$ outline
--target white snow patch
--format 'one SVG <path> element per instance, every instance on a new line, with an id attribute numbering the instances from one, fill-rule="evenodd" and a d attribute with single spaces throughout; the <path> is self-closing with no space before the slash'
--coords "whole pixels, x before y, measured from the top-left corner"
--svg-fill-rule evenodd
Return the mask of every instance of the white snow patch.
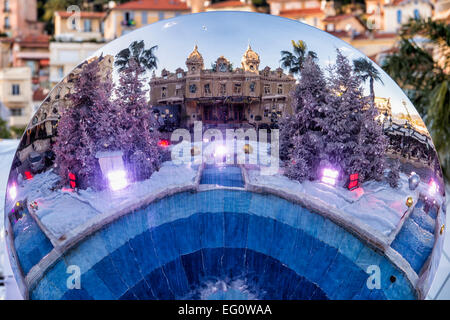
<path id="1" fill-rule="evenodd" d="M 198 170 L 188 165 L 175 165 L 169 161 L 162 164 L 161 169 L 146 180 L 131 184 L 125 189 L 115 192 L 109 190 L 95 191 L 90 188 L 76 192 L 64 191 L 58 188 L 52 190 L 60 177 L 52 170 L 35 175 L 32 180 L 26 180 L 19 187 L 18 194 L 26 196 L 29 202 L 38 201 L 38 208 L 35 212 L 45 228 L 57 239 L 100 214 L 111 212 L 116 208 L 125 206 L 131 200 L 136 201 L 150 194 L 155 194 L 171 188 L 189 184 L 193 184 Z M 7 203 L 11 209 L 14 203 Z"/>
<path id="2" fill-rule="evenodd" d="M 419 191 L 427 186 L 422 186 L 413 191 L 409 190 L 408 183 L 408 177 L 404 174 L 400 174 L 400 186 L 396 189 L 392 188 L 384 182 L 370 181 L 362 184 L 358 189 L 351 191 L 342 187 L 333 187 L 322 183 L 318 181 L 306 181 L 302 183 L 290 179 L 280 173 L 270 176 L 260 174 L 259 170 L 253 168 L 248 170 L 248 175 L 250 184 L 258 186 L 263 186 L 280 190 L 284 192 L 288 195 L 294 195 L 304 193 L 312 196 L 340 210 L 352 220 L 357 219 L 359 223 L 365 224 L 376 230 L 380 231 L 384 235 L 389 236 L 396 228 L 402 216 L 407 209 L 406 202 L 407 197 L 410 196 L 417 200 Z"/>

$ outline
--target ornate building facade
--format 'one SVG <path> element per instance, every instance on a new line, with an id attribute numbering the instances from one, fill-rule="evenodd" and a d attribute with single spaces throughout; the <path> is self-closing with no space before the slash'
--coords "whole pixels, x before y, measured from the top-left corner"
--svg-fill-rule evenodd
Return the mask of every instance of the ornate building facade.
<path id="1" fill-rule="evenodd" d="M 259 127 L 263 123 L 267 124 L 274 123 L 285 113 L 291 113 L 290 92 L 295 84 L 294 76 L 285 74 L 281 68 L 272 71 L 269 67 L 259 70 L 260 56 L 249 45 L 242 58 L 240 68 L 233 68 L 229 60 L 222 56 L 215 61 L 210 69 L 205 68 L 203 58 L 197 47 L 190 53 L 186 61 L 187 70 L 179 68 L 173 73 L 163 69 L 159 78 L 154 74 L 150 82 L 150 104 L 154 107 L 160 107 L 164 105 L 176 105 L 180 107 L 181 120 L 184 125 L 189 126 L 195 121 L 202 121 L 207 124 L 251 124 Z"/>

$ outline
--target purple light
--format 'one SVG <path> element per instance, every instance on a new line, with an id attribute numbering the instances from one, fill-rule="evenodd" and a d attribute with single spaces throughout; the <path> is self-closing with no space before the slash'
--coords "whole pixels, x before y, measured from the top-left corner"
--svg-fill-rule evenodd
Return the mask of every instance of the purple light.
<path id="1" fill-rule="evenodd" d="M 330 185 L 333 186 L 336 184 L 337 178 L 339 174 L 339 173 L 337 170 L 329 168 L 324 168 L 322 171 L 322 175 L 321 180 L 322 182 Z"/>
<path id="2" fill-rule="evenodd" d="M 108 177 L 110 187 L 113 191 L 117 191 L 122 189 L 128 186 L 128 182 L 126 178 L 126 172 L 122 170 L 115 170 L 117 171 L 112 171 L 108 173 L 107 177 Z"/>
<path id="3" fill-rule="evenodd" d="M 14 183 L 9 187 L 8 192 L 9 196 L 11 200 L 15 200 L 15 199 L 17 195 L 17 187 L 15 183 Z"/>
<path id="4" fill-rule="evenodd" d="M 438 189 L 439 189 L 437 184 L 436 183 L 433 179 L 430 179 L 429 186 L 429 191 L 430 195 L 433 195 L 437 193 Z"/>

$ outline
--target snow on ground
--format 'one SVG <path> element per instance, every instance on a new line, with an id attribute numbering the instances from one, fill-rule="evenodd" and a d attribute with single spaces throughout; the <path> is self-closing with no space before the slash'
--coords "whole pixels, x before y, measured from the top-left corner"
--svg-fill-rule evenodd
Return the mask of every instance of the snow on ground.
<path id="1" fill-rule="evenodd" d="M 302 183 L 288 179 L 287 177 L 279 173 L 275 175 L 260 175 L 259 170 L 253 168 L 248 170 L 248 174 L 250 183 L 256 185 L 265 186 L 281 190 L 287 194 L 294 194 L 305 193 L 319 199 L 349 215 L 351 219 L 357 219 L 387 236 L 395 229 L 407 207 L 405 203 L 408 196 L 412 196 L 417 200 L 419 188 L 414 191 L 409 190 L 408 183 L 408 177 L 404 174 L 400 174 L 400 185 L 398 189 L 394 189 L 384 182 L 369 181 L 356 190 L 350 191 L 342 187 L 333 187 L 317 181 L 306 181 Z"/>
<path id="2" fill-rule="evenodd" d="M 57 239 L 68 232 L 85 223 L 96 215 L 113 211 L 150 194 L 155 194 L 171 188 L 193 183 L 198 170 L 188 165 L 175 165 L 169 161 L 164 163 L 159 171 L 154 173 L 149 179 L 131 184 L 125 189 L 114 192 L 107 190 L 96 192 L 90 188 L 76 192 L 64 191 L 60 189 L 52 190 L 59 178 L 52 169 L 34 176 L 33 179 L 24 181 L 19 187 L 18 194 L 28 198 L 28 202 L 37 201 L 38 205 L 36 215 L 51 234 Z M 7 209 L 12 208 L 14 202 L 7 202 Z"/>

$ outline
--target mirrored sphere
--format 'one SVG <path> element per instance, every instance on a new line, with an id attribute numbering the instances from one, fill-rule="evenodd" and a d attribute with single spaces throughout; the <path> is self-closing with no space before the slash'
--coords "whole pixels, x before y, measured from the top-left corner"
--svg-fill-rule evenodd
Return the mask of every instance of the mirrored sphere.
<path id="1" fill-rule="evenodd" d="M 432 140 L 419 114 L 403 92 L 383 70 L 354 48 L 329 34 L 296 21 L 263 14 L 232 12 L 186 15 L 161 21 L 119 37 L 84 61 L 54 87 L 31 120 L 17 150 L 9 177 L 5 208 L 5 228 L 10 260 L 22 294 L 28 299 L 425 299 L 439 263 L 444 235 L 441 231 L 445 222 L 443 177 Z"/>

